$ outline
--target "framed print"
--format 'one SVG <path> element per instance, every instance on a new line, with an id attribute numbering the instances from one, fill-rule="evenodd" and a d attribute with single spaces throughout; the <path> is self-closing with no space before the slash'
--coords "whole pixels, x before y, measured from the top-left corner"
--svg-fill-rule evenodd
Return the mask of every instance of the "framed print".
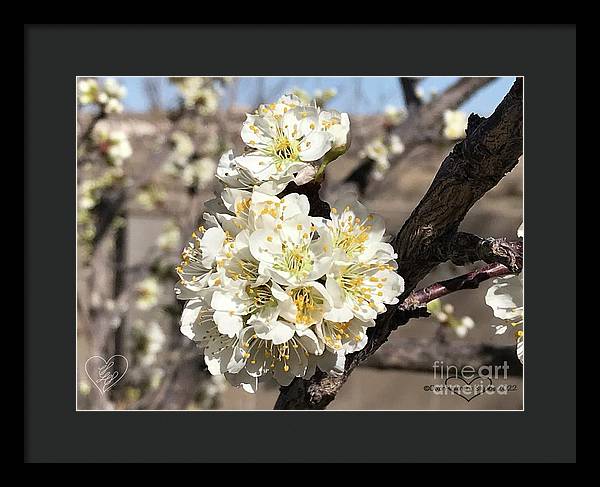
<path id="1" fill-rule="evenodd" d="M 562 103 L 550 103 L 553 121 L 574 117 L 574 27 L 538 27 L 535 38 L 557 43 L 556 56 L 566 64 L 558 80 L 540 60 L 527 62 L 540 46 L 527 44 L 529 28 L 511 26 L 179 26 L 26 26 L 27 193 L 27 259 L 26 398 L 31 416 L 26 426 L 30 460 L 266 461 L 257 451 L 238 450 L 225 456 L 222 446 L 237 435 L 268 445 L 282 434 L 286 448 L 272 452 L 272 461 L 337 461 L 325 443 L 302 448 L 315 434 L 358 443 L 379 457 L 345 456 L 344 461 L 498 461 L 517 457 L 545 461 L 572 459 L 573 420 L 557 426 L 565 449 L 550 443 L 533 453 L 531 432 L 543 427 L 549 395 L 555 408 L 574 414 L 574 325 L 560 324 L 547 295 L 557 295 L 566 308 L 574 296 L 574 266 L 559 277 L 550 272 L 548 234 L 574 262 L 574 155 L 567 154 L 574 130 L 553 122 L 537 108 L 556 100 L 559 83 Z M 470 453 L 429 451 L 424 438 L 437 435 L 472 446 L 474 429 L 507 448 Z M 66 435 L 95 445 L 84 451 L 47 451 L 52 429 L 59 425 L 41 418 L 62 414 Z M 274 59 L 296 58 L 301 47 L 309 63 L 250 62 L 234 39 L 272 45 Z M 148 436 L 166 441 L 183 438 L 174 452 L 130 450 Z M 53 42 L 64 53 L 64 67 L 51 67 L 41 52 Z M 561 161 L 560 176 L 539 167 L 551 139 L 551 160 Z M 561 355 L 559 378 L 546 371 L 550 349 Z M 414 448 L 397 450 L 395 439 L 405 428 Z M 464 52 L 452 65 L 442 54 L 441 45 Z M 372 58 L 356 47 L 358 34 L 372 45 Z M 187 451 L 196 434 L 203 448 Z M 288 38 L 290 50 L 268 40 Z M 150 44 L 130 45 L 131 35 Z M 560 234 L 548 230 L 563 221 Z M 161 48 L 150 64 L 152 46 Z M 35 251 L 42 237 L 45 252 Z M 198 61 L 198 45 L 207 54 Z M 37 365 L 45 355 L 49 368 Z M 335 47 L 339 57 L 325 55 Z M 319 42 L 333 36 L 326 48 Z"/>

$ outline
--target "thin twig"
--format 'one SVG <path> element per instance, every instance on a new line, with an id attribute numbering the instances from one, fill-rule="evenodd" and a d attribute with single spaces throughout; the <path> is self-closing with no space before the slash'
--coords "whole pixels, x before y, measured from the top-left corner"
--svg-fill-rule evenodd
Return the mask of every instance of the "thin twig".
<path id="1" fill-rule="evenodd" d="M 491 264 L 460 276 L 443 281 L 438 282 L 419 290 L 412 292 L 399 307 L 398 309 L 407 310 L 423 306 L 432 301 L 458 291 L 478 288 L 482 282 L 492 279 L 513 274 L 512 270 L 502 264 Z"/>

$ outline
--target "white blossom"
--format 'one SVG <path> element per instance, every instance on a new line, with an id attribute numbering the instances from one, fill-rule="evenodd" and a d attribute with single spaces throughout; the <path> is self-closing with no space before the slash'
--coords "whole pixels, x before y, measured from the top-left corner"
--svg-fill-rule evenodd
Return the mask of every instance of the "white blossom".
<path id="1" fill-rule="evenodd" d="M 99 92 L 99 88 L 97 80 L 92 78 L 84 79 L 78 82 L 78 96 L 79 102 L 83 105 L 91 104 L 96 102 L 98 97 Z"/>
<path id="2" fill-rule="evenodd" d="M 332 262 L 332 246 L 330 241 L 325 237 L 320 238 L 316 227 L 308 216 L 300 214 L 280 222 L 272 221 L 263 228 L 257 230 L 250 235 L 250 250 L 254 257 L 260 261 L 259 270 L 262 274 L 267 275 L 280 284 L 293 286 L 316 280 L 324 276 Z"/>
<path id="3" fill-rule="evenodd" d="M 280 302 L 280 310 L 281 316 L 291 322 L 295 323 L 297 328 L 303 330 L 322 322 L 324 317 L 332 308 L 332 300 L 326 288 L 319 282 L 314 281 L 310 282 L 305 282 L 299 285 L 287 287 L 286 293 L 276 294 L 277 298 Z"/>
<path id="4" fill-rule="evenodd" d="M 390 163 L 389 159 L 390 151 L 381 138 L 379 138 L 372 141 L 361 151 L 360 156 L 370 158 L 375 164 L 372 174 L 375 180 L 381 180 L 389 168 L 390 167 Z"/>
<path id="5" fill-rule="evenodd" d="M 318 355 L 323 352 L 321 343 L 313 331 L 309 329 L 299 331 L 290 323 L 279 321 L 268 325 L 258 320 L 251 318 L 247 326 L 240 334 L 242 345 L 242 356 L 245 360 L 247 373 L 253 377 L 260 377 L 266 374 L 271 374 L 280 385 L 288 385 L 296 377 L 303 377 L 306 373 L 309 366 L 309 358 L 311 354 Z"/>
<path id="6" fill-rule="evenodd" d="M 176 130 L 169 136 L 169 141 L 173 148 L 169 156 L 168 162 L 167 166 L 174 166 L 174 169 L 181 168 L 185 166 L 194 153 L 195 151 L 194 143 L 188 134 L 180 130 Z"/>
<path id="7" fill-rule="evenodd" d="M 466 130 L 468 121 L 468 117 L 464 112 L 460 111 L 446 110 L 444 113 L 444 128 L 443 132 L 445 137 L 450 140 L 456 140 L 464 138 L 466 135 Z"/>
<path id="8" fill-rule="evenodd" d="M 167 336 L 158 322 L 153 320 L 148 322 L 141 320 L 136 320 L 133 325 L 134 334 L 137 339 L 136 347 L 136 351 L 139 355 L 140 364 L 145 367 L 150 367 L 156 362 L 158 355 L 163 348 L 167 340 Z"/>
<path id="9" fill-rule="evenodd" d="M 200 158 L 191 160 L 183 169 L 182 178 L 185 184 L 189 187 L 204 189 L 214 180 L 215 172 L 217 165 L 213 159 L 209 157 Z"/>
<path id="10" fill-rule="evenodd" d="M 357 200 L 355 194 L 349 193 L 342 196 L 336 200 L 330 210 L 330 219 L 321 219 L 316 222 L 319 227 L 319 232 L 325 234 L 332 245 L 333 257 L 339 262 L 386 263 L 394 260 L 397 256 L 385 236 L 385 224 L 383 219 L 377 215 L 371 213 Z"/>
<path id="11" fill-rule="evenodd" d="M 138 283 L 135 288 L 135 302 L 137 308 L 144 311 L 149 310 L 158 304 L 160 288 L 159 282 L 156 278 L 151 276 L 146 278 Z"/>
<path id="12" fill-rule="evenodd" d="M 524 363 L 524 336 L 523 331 L 520 331 L 520 334 L 518 331 L 517 335 L 517 339 L 516 350 L 517 356 L 521 363 Z"/>
<path id="13" fill-rule="evenodd" d="M 277 194 L 284 190 L 285 188 L 294 178 L 293 174 L 279 175 L 275 180 L 263 181 L 256 176 L 250 171 L 238 165 L 232 150 L 223 154 L 219 160 L 216 173 L 216 177 L 226 185 L 231 188 L 247 189 L 251 190 L 255 187 L 268 194 Z"/>
<path id="14" fill-rule="evenodd" d="M 79 383 L 79 393 L 83 396 L 88 396 L 90 393 L 92 389 L 90 384 L 88 380 L 81 380 Z"/>
<path id="15" fill-rule="evenodd" d="M 421 102 L 426 104 L 430 102 L 439 95 L 437 90 L 433 88 L 428 90 L 423 89 L 422 87 L 418 86 L 415 91 L 416 96 L 421 100 Z"/>
<path id="16" fill-rule="evenodd" d="M 292 90 L 293 97 L 294 96 L 302 103 L 306 105 L 309 105 L 314 99 L 314 98 L 308 91 L 298 87 L 297 87 Z"/>
<path id="17" fill-rule="evenodd" d="M 522 275 L 517 276 L 512 275 L 494 279 L 493 284 L 488 290 L 485 298 L 486 302 L 493 310 L 494 316 L 502 320 L 512 322 L 521 322 L 523 318 L 523 288 Z"/>
<path id="18" fill-rule="evenodd" d="M 319 112 L 317 108 L 306 106 L 300 106 L 298 99 L 290 98 L 285 98 L 274 104 L 261 106 L 255 115 L 248 115 L 242 127 L 241 136 L 245 144 L 249 147 L 250 151 L 236 159 L 238 165 L 249 171 L 259 179 L 266 181 L 297 172 L 311 163 L 320 159 L 332 148 L 333 141 L 328 132 L 319 130 Z"/>
<path id="19" fill-rule="evenodd" d="M 109 114 L 114 113 L 122 113 L 124 108 L 123 105 L 118 99 L 114 98 L 109 98 L 105 105 L 105 112 Z"/>
<path id="20" fill-rule="evenodd" d="M 98 202 L 98 199 L 96 193 L 97 186 L 97 182 L 92 179 L 82 181 L 79 187 L 80 194 L 79 203 L 81 209 L 85 210 L 89 210 L 96 206 Z"/>
<path id="21" fill-rule="evenodd" d="M 178 226 L 175 222 L 169 221 L 165 226 L 162 232 L 157 239 L 157 245 L 162 252 L 167 252 L 176 249 L 179 244 L 181 237 L 181 232 Z"/>
<path id="22" fill-rule="evenodd" d="M 395 106 L 391 105 L 387 105 L 384 109 L 384 116 L 385 122 L 389 125 L 396 126 L 403 122 L 406 119 L 407 115 L 406 111 L 402 108 Z"/>
<path id="23" fill-rule="evenodd" d="M 341 351 L 345 353 L 352 353 L 361 350 L 367 344 L 367 337 L 366 332 L 369 327 L 375 326 L 375 321 L 371 320 L 363 321 L 356 318 L 353 318 L 346 322 L 339 322 L 324 320 L 320 323 L 316 325 L 315 330 L 317 335 L 331 352 L 337 353 Z"/>
<path id="24" fill-rule="evenodd" d="M 390 137 L 389 148 L 390 146 L 390 152 L 394 155 L 398 155 L 402 154 L 405 150 L 405 146 L 400 137 L 396 134 L 392 134 Z"/>
<path id="25" fill-rule="evenodd" d="M 181 299 L 189 299 L 196 292 L 205 288 L 210 284 L 220 284 L 216 268 L 217 256 L 222 254 L 224 245 L 232 242 L 231 235 L 225 232 L 218 224 L 206 230 L 203 226 L 192 234 L 192 239 L 182 251 L 182 260 L 177 269 L 180 281 L 175 291 Z"/>
<path id="26" fill-rule="evenodd" d="M 453 328 L 455 332 L 460 338 L 464 338 L 467 334 L 469 330 L 474 329 L 475 323 L 472 318 L 466 316 L 461 318 L 461 319 Z"/>
<path id="27" fill-rule="evenodd" d="M 159 205 L 163 204 L 167 197 L 166 191 L 162 188 L 155 185 L 150 185 L 143 188 L 136 194 L 135 200 L 141 207 L 148 211 L 152 211 Z"/>
<path id="28" fill-rule="evenodd" d="M 325 157 L 325 165 L 331 162 L 338 157 L 346 152 L 350 146 L 351 141 L 350 122 L 348 114 L 332 110 L 319 112 L 319 125 L 321 130 L 329 134 L 332 138 L 332 147 Z"/>
<path id="29" fill-rule="evenodd" d="M 153 367 L 151 371 L 150 376 L 149 385 L 150 389 L 155 390 L 160 386 L 162 380 L 166 374 L 165 370 L 161 367 Z"/>
<path id="30" fill-rule="evenodd" d="M 119 100 L 124 98 L 127 93 L 127 89 L 124 85 L 119 84 L 117 80 L 113 78 L 107 78 L 104 82 L 103 88 L 107 95 L 111 98 Z"/>
<path id="31" fill-rule="evenodd" d="M 359 155 L 362 158 L 367 158 L 374 162 L 372 173 L 372 177 L 376 180 L 382 180 L 389 169 L 391 165 L 390 160 L 391 156 L 399 156 L 405 151 L 405 147 L 400 137 L 396 134 L 392 134 L 384 138 L 382 137 L 371 140 L 360 152 Z"/>

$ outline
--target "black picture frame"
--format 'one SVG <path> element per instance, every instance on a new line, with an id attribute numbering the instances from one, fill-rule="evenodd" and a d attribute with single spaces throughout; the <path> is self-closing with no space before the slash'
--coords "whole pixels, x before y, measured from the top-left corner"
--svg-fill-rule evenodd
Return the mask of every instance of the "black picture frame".
<path id="1" fill-rule="evenodd" d="M 25 116 L 25 257 L 24 460 L 30 462 L 474 462 L 566 462 L 575 460 L 576 334 L 575 330 L 576 132 L 576 27 L 571 25 L 534 26 L 484 25 L 309 25 L 28 25 L 24 25 Z M 76 412 L 75 316 L 76 310 L 75 277 L 75 76 L 94 75 L 362 75 L 521 75 L 525 77 L 525 199 L 527 284 L 526 288 L 528 341 L 524 412 L 312 412 L 119 412 Z M 556 263 L 556 249 L 560 249 L 561 263 Z"/>

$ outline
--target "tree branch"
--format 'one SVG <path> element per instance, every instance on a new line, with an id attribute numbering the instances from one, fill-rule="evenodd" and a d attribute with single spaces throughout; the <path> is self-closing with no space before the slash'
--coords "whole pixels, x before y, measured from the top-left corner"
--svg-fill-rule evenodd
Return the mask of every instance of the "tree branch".
<path id="1" fill-rule="evenodd" d="M 420 105 L 410 110 L 407 119 L 392 132 L 399 136 L 405 147 L 404 154 L 407 154 L 416 147 L 425 143 L 440 141 L 443 124 L 443 115 L 446 110 L 455 110 L 485 85 L 496 79 L 492 77 L 466 77 L 458 80 L 445 91 L 429 103 Z M 345 182 L 355 182 L 363 195 L 369 184 L 373 161 L 367 158 L 361 162 L 357 168 L 346 178 Z M 390 159 L 391 167 L 398 162 L 402 156 Z M 405 96 L 413 97 L 404 90 Z M 413 78 L 400 78 L 404 80 Z"/>
<path id="2" fill-rule="evenodd" d="M 80 141 L 78 147 L 78 153 L 86 150 L 91 141 L 92 135 L 96 126 L 98 122 L 106 118 L 106 113 L 102 107 L 91 119 L 86 129 L 80 137 Z M 78 165 L 80 165 L 84 158 L 78 157 Z"/>
<path id="3" fill-rule="evenodd" d="M 380 369 L 389 369 L 428 372 L 432 371 L 433 364 L 437 361 L 460 368 L 470 366 L 476 369 L 483 366 L 501 366 L 506 362 L 509 375 L 522 376 L 522 366 L 515 352 L 515 346 L 497 346 L 482 344 L 470 344 L 460 340 L 448 342 L 443 342 L 436 339 L 411 339 L 407 338 L 393 343 L 386 343 L 373 355 L 364 362 L 364 366 Z"/>
<path id="4" fill-rule="evenodd" d="M 492 77 L 462 77 L 423 108 L 419 114 L 418 123 L 412 125 L 418 125 L 422 130 L 437 126 L 441 127 L 444 112 L 448 110 L 456 110 L 480 89 L 497 78 Z"/>
<path id="5" fill-rule="evenodd" d="M 488 119 L 471 114 L 466 139 L 457 144 L 443 162 L 429 189 L 393 241 L 393 245 L 398 255 L 398 273 L 405 279 L 405 292 L 400 296 L 401 304 L 419 283 L 432 269 L 445 260 L 440 249 L 452 248 L 451 242 L 456 240 L 458 227 L 471 207 L 488 191 L 496 185 L 517 163 L 522 151 L 523 79 L 517 78 L 510 91 Z M 369 329 L 369 341 L 363 350 L 347 356 L 344 374 L 336 377 L 319 372 L 309 380 L 295 379 L 288 387 L 282 387 L 275 409 L 324 409 L 334 398 L 354 369 L 376 351 L 388 338 L 391 332 L 408 321 L 411 317 L 399 306 L 381 315 L 375 327 Z"/>
<path id="6" fill-rule="evenodd" d="M 495 278 L 513 274 L 512 270 L 502 264 L 491 264 L 463 275 L 433 284 L 417 291 L 413 291 L 404 301 L 399 307 L 399 309 L 408 310 L 424 306 L 431 301 L 461 290 L 474 289 L 478 288 L 479 284 L 484 281 Z"/>
<path id="7" fill-rule="evenodd" d="M 422 106 L 422 102 L 421 98 L 417 95 L 417 86 L 421 79 L 422 78 L 408 77 L 400 77 L 399 79 L 401 86 L 405 102 L 406 107 L 408 112 L 411 113 L 418 109 Z"/>
<path id="8" fill-rule="evenodd" d="M 515 274 L 521 271 L 523 263 L 523 247 L 521 241 L 509 241 L 504 238 L 497 239 L 493 238 L 484 238 L 471 234 L 462 232 L 458 232 L 453 239 L 449 240 L 449 248 L 440 248 L 441 259 L 448 260 L 459 266 L 480 261 L 490 264 L 499 263 L 503 264 L 511 270 Z"/>
<path id="9" fill-rule="evenodd" d="M 398 253 L 399 271 L 411 289 L 438 264 L 447 260 L 450 256 L 440 255 L 440 249 L 453 248 L 452 242 L 456 242 L 458 227 L 468 212 L 477 201 L 515 167 L 522 152 L 522 78 L 517 78 L 511 89 L 492 115 L 487 119 L 474 115 L 470 115 L 466 138 L 456 145 L 443 162 L 429 189 L 395 238 L 393 244 Z"/>

